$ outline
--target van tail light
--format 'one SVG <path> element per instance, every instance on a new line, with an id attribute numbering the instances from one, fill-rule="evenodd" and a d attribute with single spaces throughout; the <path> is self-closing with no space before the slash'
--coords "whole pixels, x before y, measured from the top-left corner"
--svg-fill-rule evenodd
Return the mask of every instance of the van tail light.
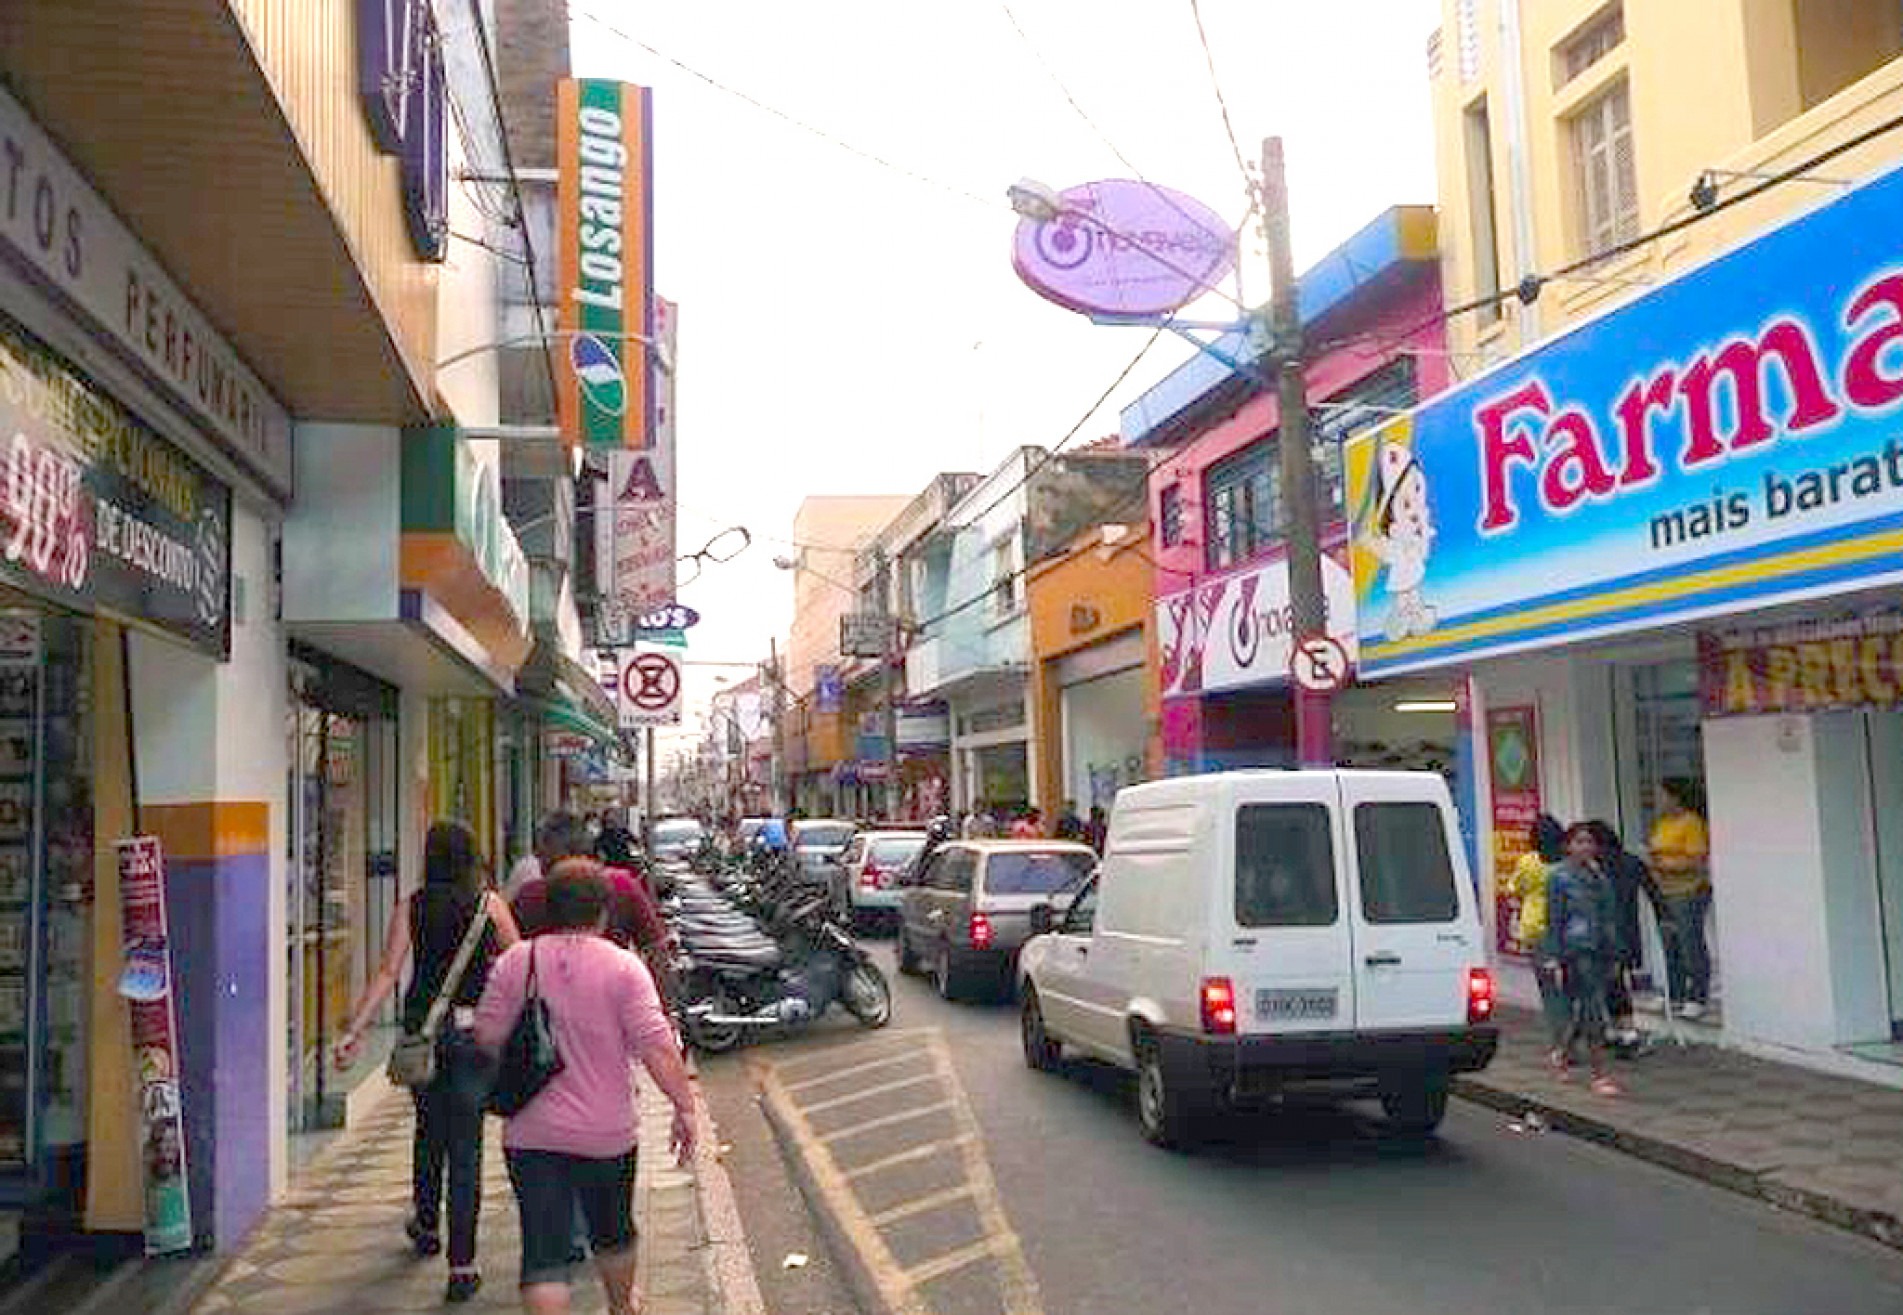
<path id="1" fill-rule="evenodd" d="M 1467 1017 L 1470 1025 L 1488 1021 L 1493 1017 L 1496 1000 L 1496 990 L 1493 976 L 1488 968 L 1471 968 L 1468 973 L 1467 990 Z"/>
<path id="2" fill-rule="evenodd" d="M 968 934 L 971 947 L 976 950 L 987 950 L 993 947 L 994 939 L 994 931 L 990 919 L 984 913 L 971 913 L 968 924 Z"/>
<path id="3" fill-rule="evenodd" d="M 1201 1017 L 1203 1032 L 1214 1035 L 1233 1035 L 1237 1032 L 1238 1016 L 1235 992 L 1231 980 L 1225 977 L 1203 978 L 1200 991 Z"/>

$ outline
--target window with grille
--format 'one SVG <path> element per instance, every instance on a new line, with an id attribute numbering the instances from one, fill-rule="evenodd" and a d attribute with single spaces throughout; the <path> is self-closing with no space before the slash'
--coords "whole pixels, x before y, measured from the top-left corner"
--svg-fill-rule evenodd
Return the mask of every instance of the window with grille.
<path id="1" fill-rule="evenodd" d="M 995 616 L 1007 616 L 1017 609 L 1017 561 L 1014 538 L 1006 538 L 994 543 L 992 551 L 992 610 Z"/>
<path id="2" fill-rule="evenodd" d="M 1173 483 L 1162 489 L 1159 500 L 1159 527 L 1162 545 L 1168 547 L 1178 545 L 1183 539 L 1183 512 L 1181 485 Z"/>
<path id="3" fill-rule="evenodd" d="M 1277 443 L 1272 437 L 1256 442 L 1209 468 L 1205 476 L 1206 559 L 1210 570 L 1222 570 L 1245 562 L 1262 553 L 1276 538 L 1283 523 Z"/>
<path id="4" fill-rule="evenodd" d="M 1577 113 L 1571 123 L 1579 209 L 1580 236 L 1584 254 L 1593 257 L 1638 234 L 1639 224 L 1636 173 L 1628 86 L 1622 81 Z"/>
<path id="5" fill-rule="evenodd" d="M 1345 443 L 1355 435 L 1419 404 L 1417 362 L 1413 356 L 1400 356 L 1325 400 L 1317 410 L 1311 427 L 1320 453 L 1321 474 L 1327 499 L 1321 516 L 1324 521 L 1343 516 L 1343 451 Z"/>
<path id="6" fill-rule="evenodd" d="M 1565 86 L 1608 55 L 1624 40 L 1623 5 L 1613 5 L 1592 20 L 1557 49 L 1554 62 L 1555 88 Z"/>

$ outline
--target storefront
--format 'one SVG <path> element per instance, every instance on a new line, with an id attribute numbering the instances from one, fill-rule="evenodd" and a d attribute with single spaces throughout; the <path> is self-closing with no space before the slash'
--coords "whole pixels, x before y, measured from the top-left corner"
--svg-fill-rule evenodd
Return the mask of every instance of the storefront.
<path id="1" fill-rule="evenodd" d="M 952 729 L 951 755 L 954 766 L 954 793 L 958 809 L 973 812 L 987 810 L 1007 817 L 1033 803 L 1031 729 L 1023 680 L 1007 678 L 948 699 Z"/>
<path id="2" fill-rule="evenodd" d="M 1710 861 L 1677 898 L 1680 943 L 1707 942 L 1713 962 L 1707 991 L 1694 971 L 1667 975 L 1651 916 L 1645 931 L 1648 974 L 1730 1042 L 1837 1066 L 1894 1055 L 1903 1027 L 1903 902 L 1891 819 L 1901 811 L 1892 666 L 1903 456 L 1892 430 L 1903 401 L 1903 295 L 1890 244 L 1903 172 L 1882 176 L 1474 380 L 1350 446 L 1349 505 L 1358 508 L 1353 562 L 1364 672 L 1466 676 L 1473 754 L 1485 770 L 1477 816 L 1495 833 L 1481 849 L 1490 896 L 1534 813 L 1608 821 L 1634 850 L 1646 851 L 1665 805 L 1662 784 L 1702 813 Z M 1496 944 L 1516 953 L 1510 901 L 1493 898 Z"/>

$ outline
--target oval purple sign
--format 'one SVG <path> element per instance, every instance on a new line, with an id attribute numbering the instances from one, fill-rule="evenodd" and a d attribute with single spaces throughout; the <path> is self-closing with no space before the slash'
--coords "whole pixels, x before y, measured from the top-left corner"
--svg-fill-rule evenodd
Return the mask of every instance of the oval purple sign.
<path id="1" fill-rule="evenodd" d="M 1147 317 L 1173 311 L 1201 296 L 1229 272 L 1236 259 L 1236 237 L 1220 217 L 1197 200 L 1168 188 L 1135 180 L 1106 180 L 1073 187 L 1060 193 L 1061 209 L 1053 219 L 1022 219 L 1014 236 L 1013 266 L 1021 279 L 1037 293 L 1063 307 L 1088 314 Z"/>

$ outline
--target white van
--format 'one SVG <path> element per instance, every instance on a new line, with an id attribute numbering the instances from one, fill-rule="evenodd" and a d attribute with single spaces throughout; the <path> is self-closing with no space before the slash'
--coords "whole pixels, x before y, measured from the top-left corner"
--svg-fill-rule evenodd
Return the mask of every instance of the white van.
<path id="1" fill-rule="evenodd" d="M 1182 1144 L 1223 1110 L 1300 1090 L 1379 1096 L 1391 1121 L 1414 1134 L 1431 1133 L 1445 1113 L 1449 1074 L 1479 1070 L 1491 1062 L 1498 1040 L 1485 939 L 1450 797 L 1440 776 L 1425 773 L 1261 770 L 1178 778 L 1129 787 L 1118 794 L 1100 874 L 1058 915 L 1040 908 L 1034 925 L 1050 929 L 1026 945 L 1019 960 L 1025 1061 L 1038 1070 L 1055 1068 L 1065 1046 L 1137 1072 L 1141 1131 L 1159 1145 Z"/>

